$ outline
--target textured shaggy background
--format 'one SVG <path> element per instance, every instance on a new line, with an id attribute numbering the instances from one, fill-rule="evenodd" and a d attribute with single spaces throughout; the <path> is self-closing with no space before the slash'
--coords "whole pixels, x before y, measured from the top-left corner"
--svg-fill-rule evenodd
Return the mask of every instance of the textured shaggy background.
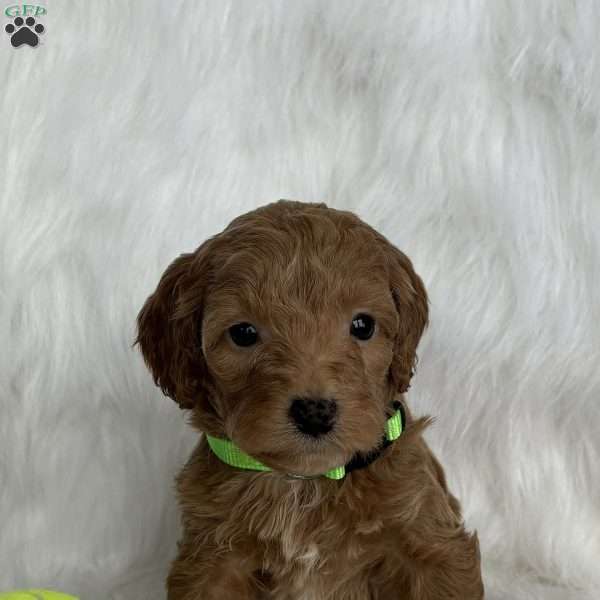
<path id="1" fill-rule="evenodd" d="M 415 411 L 439 416 L 427 437 L 445 464 L 453 490 L 462 498 L 469 526 L 480 531 L 488 599 L 597 599 L 600 595 L 600 63 L 600 6 L 595 1 L 311 2 L 98 1 L 49 3 L 42 46 L 13 49 L 0 29 L 0 337 L 0 587 L 43 585 L 78 593 L 85 600 L 162 600 L 162 581 L 179 532 L 171 482 L 195 441 L 183 414 L 154 388 L 138 353 L 131 348 L 136 313 L 172 257 L 193 248 L 239 213 L 281 197 L 325 202 L 356 211 L 411 255 L 431 294 L 432 323 L 420 347 L 421 364 L 409 397 Z"/>

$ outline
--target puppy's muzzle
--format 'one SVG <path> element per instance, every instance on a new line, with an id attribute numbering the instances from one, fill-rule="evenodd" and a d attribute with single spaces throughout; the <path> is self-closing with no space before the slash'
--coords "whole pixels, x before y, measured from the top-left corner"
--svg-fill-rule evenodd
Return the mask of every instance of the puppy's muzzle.
<path id="1" fill-rule="evenodd" d="M 331 431 L 334 427 L 337 410 L 337 405 L 335 400 L 331 399 L 307 397 L 296 397 L 292 399 L 289 413 L 292 421 L 298 430 L 302 433 L 316 438 Z"/>

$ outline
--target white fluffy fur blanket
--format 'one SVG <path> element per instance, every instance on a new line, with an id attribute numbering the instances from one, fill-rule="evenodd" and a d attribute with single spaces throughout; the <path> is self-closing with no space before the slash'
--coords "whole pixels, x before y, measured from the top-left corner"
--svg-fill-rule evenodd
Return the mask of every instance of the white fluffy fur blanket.
<path id="1" fill-rule="evenodd" d="M 355 211 L 412 256 L 431 294 L 432 323 L 420 347 L 420 367 L 409 396 L 414 411 L 438 416 L 427 437 L 447 469 L 450 485 L 462 500 L 468 525 L 480 531 L 488 599 L 598 599 L 600 590 L 600 5 L 596 1 L 311 2 L 54 1 L 48 0 L 40 46 L 12 48 L 2 22 L 0 50 L 0 589 L 36 585 L 71 591 L 86 600 L 163 600 L 162 582 L 179 533 L 172 481 L 196 439 L 179 410 L 156 390 L 133 343 L 135 315 L 171 258 L 191 249 L 239 213 L 278 198 L 308 199 Z"/>

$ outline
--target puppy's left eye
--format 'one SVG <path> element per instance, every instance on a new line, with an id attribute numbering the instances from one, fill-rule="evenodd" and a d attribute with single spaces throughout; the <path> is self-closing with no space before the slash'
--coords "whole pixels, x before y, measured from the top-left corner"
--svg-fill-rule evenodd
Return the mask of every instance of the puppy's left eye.
<path id="1" fill-rule="evenodd" d="M 350 329 L 350 334 L 360 340 L 367 340 L 372 337 L 375 329 L 375 322 L 374 318 L 367 314 L 363 313 L 359 313 L 353 317 Z"/>
<path id="2" fill-rule="evenodd" d="M 258 341 L 258 331 L 252 324 L 245 322 L 233 325 L 229 329 L 229 334 L 232 340 L 237 346 L 246 347 L 253 345 Z"/>

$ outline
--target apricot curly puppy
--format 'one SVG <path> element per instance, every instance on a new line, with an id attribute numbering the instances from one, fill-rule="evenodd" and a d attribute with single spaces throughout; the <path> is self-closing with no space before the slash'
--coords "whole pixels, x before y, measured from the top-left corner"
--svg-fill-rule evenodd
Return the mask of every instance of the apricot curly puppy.
<path id="1" fill-rule="evenodd" d="M 426 292 L 409 259 L 355 215 L 319 204 L 280 201 L 236 218 L 225 230 L 170 265 L 138 316 L 138 343 L 158 385 L 183 408 L 191 410 L 192 425 L 205 433 L 177 480 L 184 534 L 167 582 L 169 600 L 475 600 L 483 598 L 478 540 L 464 530 L 459 504 L 447 488 L 443 471 L 421 436 L 428 419 L 413 419 L 404 402 L 415 363 L 417 345 L 429 318 Z"/>

